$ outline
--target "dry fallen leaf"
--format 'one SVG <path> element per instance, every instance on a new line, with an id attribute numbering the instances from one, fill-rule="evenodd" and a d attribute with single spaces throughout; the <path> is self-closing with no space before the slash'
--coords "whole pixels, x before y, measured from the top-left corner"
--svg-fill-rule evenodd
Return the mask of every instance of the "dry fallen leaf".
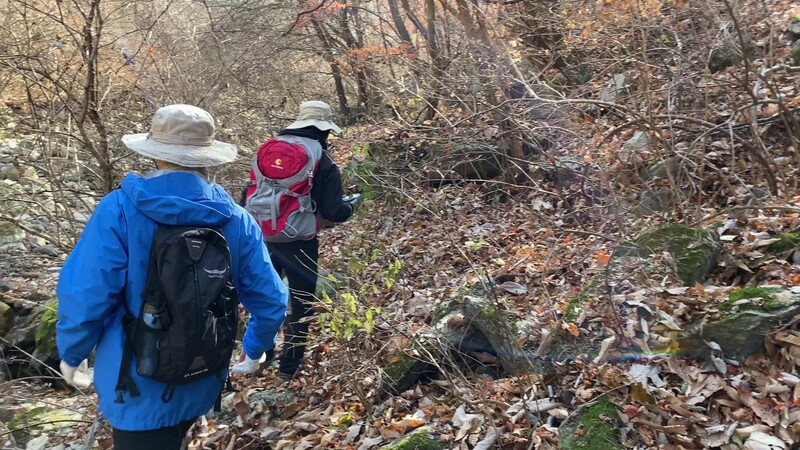
<path id="1" fill-rule="evenodd" d="M 759 431 L 752 432 L 744 445 L 745 449 L 752 450 L 787 450 L 786 444 L 781 440 L 775 437 Z"/>
<path id="2" fill-rule="evenodd" d="M 507 281 L 498 285 L 498 287 L 512 295 L 523 295 L 528 292 L 526 287 L 516 282 L 511 281 Z"/>

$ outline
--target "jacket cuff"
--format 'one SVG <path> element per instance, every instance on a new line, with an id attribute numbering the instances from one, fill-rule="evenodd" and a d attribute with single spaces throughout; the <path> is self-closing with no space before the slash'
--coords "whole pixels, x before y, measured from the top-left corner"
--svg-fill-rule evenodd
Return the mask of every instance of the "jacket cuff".
<path id="1" fill-rule="evenodd" d="M 260 351 L 254 348 L 247 342 L 243 340 L 243 350 L 247 356 L 251 359 L 255 360 L 259 360 L 265 351 Z M 271 349 L 267 349 L 266 351 L 272 350 Z"/>
<path id="2" fill-rule="evenodd" d="M 65 358 L 67 357 L 61 359 L 71 367 L 75 368 L 79 367 L 83 359 L 79 360 L 74 359 L 70 358 Z"/>

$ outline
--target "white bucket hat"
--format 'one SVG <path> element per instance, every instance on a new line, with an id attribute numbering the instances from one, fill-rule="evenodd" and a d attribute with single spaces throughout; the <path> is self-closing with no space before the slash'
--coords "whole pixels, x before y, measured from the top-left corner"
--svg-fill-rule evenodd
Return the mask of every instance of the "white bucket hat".
<path id="1" fill-rule="evenodd" d="M 165 161 L 182 166 L 195 168 L 216 166 L 231 162 L 237 157 L 237 149 L 235 145 L 214 140 L 215 134 L 215 126 L 213 117 L 203 109 L 190 105 L 177 104 L 163 107 L 157 110 L 153 117 L 150 132 L 122 136 L 123 144 L 140 154 L 153 159 Z"/>
<path id="2" fill-rule="evenodd" d="M 296 129 L 313 126 L 323 131 L 330 130 L 337 134 L 342 132 L 341 128 L 332 122 L 332 112 L 331 108 L 327 103 L 320 101 L 307 101 L 300 104 L 298 119 L 294 122 L 285 128 L 290 129 Z"/>

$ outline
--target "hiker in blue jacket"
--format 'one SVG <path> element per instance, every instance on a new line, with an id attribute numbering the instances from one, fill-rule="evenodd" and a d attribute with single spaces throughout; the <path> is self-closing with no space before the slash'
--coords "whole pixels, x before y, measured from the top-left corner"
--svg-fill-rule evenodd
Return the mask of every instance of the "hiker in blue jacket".
<path id="1" fill-rule="evenodd" d="M 206 111 L 190 105 L 171 105 L 159 109 L 153 116 L 151 133 L 123 136 L 123 143 L 132 150 L 155 161 L 157 170 L 144 176 L 129 174 L 117 189 L 101 200 L 61 272 L 57 292 L 59 302 L 56 339 L 61 359 L 62 377 L 70 384 L 76 383 L 75 370 L 95 349 L 95 388 L 100 401 L 99 408 L 112 427 L 115 449 L 178 449 L 193 421 L 210 410 L 219 396 L 228 365 L 218 374 L 176 386 L 171 399 L 163 402 L 165 383 L 137 375 L 135 360 L 128 372 L 141 394 L 135 397 L 126 391 L 118 404 L 118 383 L 125 336 L 121 320 L 127 307 L 134 316 L 139 314 L 148 267 L 151 243 L 158 224 L 201 226 L 220 229 L 231 250 L 231 280 L 251 317 L 243 342 L 244 352 L 255 359 L 271 350 L 284 319 L 288 293 L 273 267 L 259 227 L 251 216 L 238 206 L 222 188 L 208 181 L 208 168 L 232 162 L 237 156 L 236 146 L 214 140 L 214 119 Z"/>

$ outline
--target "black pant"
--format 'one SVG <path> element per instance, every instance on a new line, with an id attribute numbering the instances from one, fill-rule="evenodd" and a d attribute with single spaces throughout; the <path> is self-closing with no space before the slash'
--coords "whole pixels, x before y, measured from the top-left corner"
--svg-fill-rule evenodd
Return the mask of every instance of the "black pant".
<path id="1" fill-rule="evenodd" d="M 268 243 L 272 263 L 279 275 L 285 275 L 288 281 L 290 292 L 290 302 L 291 311 L 279 364 L 279 372 L 284 374 L 293 375 L 301 364 L 305 350 L 309 327 L 309 322 L 300 323 L 301 319 L 312 316 L 314 312 L 313 305 L 318 273 L 319 242 L 316 238 L 308 241 L 299 241 L 283 244 Z"/>
<path id="2" fill-rule="evenodd" d="M 191 425 L 195 422 L 195 418 L 170 427 L 166 427 L 154 430 L 140 431 L 126 431 L 112 428 L 112 436 L 115 450 L 142 450 L 146 449 L 161 450 L 180 450 L 184 438 Z"/>

